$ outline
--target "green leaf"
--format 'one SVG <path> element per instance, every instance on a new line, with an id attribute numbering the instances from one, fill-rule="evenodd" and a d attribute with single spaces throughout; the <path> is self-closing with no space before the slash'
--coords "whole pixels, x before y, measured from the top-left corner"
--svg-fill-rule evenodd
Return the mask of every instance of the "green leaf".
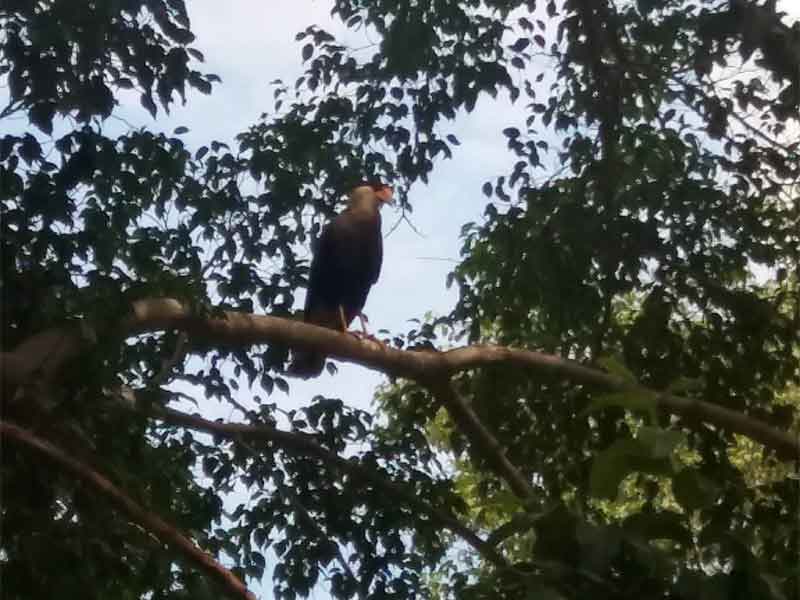
<path id="1" fill-rule="evenodd" d="M 701 378 L 695 378 L 681 377 L 670 383 L 667 389 L 667 391 L 674 394 L 682 394 L 695 391 L 702 391 L 705 387 L 705 381 Z"/>
<path id="2" fill-rule="evenodd" d="M 594 397 L 588 407 L 582 411 L 583 415 L 601 410 L 608 407 L 620 407 L 633 412 L 644 412 L 652 415 L 657 408 L 657 394 L 644 389 L 637 389 L 621 392 L 617 392 L 599 395 Z"/>
<path id="3" fill-rule="evenodd" d="M 655 427 L 642 426 L 637 433 L 637 438 L 641 443 L 645 445 L 653 458 L 666 458 L 670 457 L 678 446 L 686 443 L 686 436 L 683 432 Z"/>
<path id="4" fill-rule="evenodd" d="M 615 442 L 608 448 L 597 455 L 593 462 L 589 480 L 590 493 L 595 497 L 613 500 L 617 495 L 620 483 L 630 474 L 634 472 L 641 472 L 658 475 L 670 475 L 672 470 L 669 460 L 654 456 L 653 448 L 637 439 L 623 439 Z"/>
<path id="5" fill-rule="evenodd" d="M 688 548 L 693 547 L 693 538 L 685 516 L 675 512 L 666 510 L 655 513 L 638 513 L 631 516 L 623 522 L 623 527 L 626 531 L 637 534 L 650 541 L 662 539 L 672 540 Z"/>
<path id="6" fill-rule="evenodd" d="M 672 489 L 676 499 L 687 511 L 700 510 L 711 506 L 716 503 L 721 492 L 714 482 L 703 475 L 697 470 L 692 468 L 685 468 L 672 477 Z"/>
<path id="7" fill-rule="evenodd" d="M 637 380 L 634 374 L 617 358 L 613 356 L 604 356 L 597 359 L 597 364 L 611 374 L 629 383 L 636 383 Z"/>

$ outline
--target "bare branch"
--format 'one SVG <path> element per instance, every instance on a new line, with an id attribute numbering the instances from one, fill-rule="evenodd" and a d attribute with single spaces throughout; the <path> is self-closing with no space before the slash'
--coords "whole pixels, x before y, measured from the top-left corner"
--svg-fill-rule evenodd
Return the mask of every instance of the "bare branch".
<path id="1" fill-rule="evenodd" d="M 0 435 L 28 448 L 43 454 L 62 468 L 91 486 L 97 493 L 106 498 L 118 509 L 161 541 L 182 554 L 184 558 L 219 583 L 228 597 L 248 600 L 256 600 L 255 595 L 230 571 L 224 567 L 211 556 L 198 547 L 172 526 L 140 506 L 110 481 L 91 467 L 67 455 L 62 449 L 24 429 L 12 423 L 0 421 Z"/>

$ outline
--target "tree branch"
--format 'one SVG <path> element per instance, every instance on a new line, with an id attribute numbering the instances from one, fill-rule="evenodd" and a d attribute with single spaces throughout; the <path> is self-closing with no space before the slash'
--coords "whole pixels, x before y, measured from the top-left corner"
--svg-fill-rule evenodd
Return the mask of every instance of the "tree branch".
<path id="1" fill-rule="evenodd" d="M 500 568 L 508 568 L 507 562 L 495 549 L 457 519 L 444 511 L 436 508 L 421 500 L 417 494 L 387 479 L 373 470 L 341 457 L 320 445 L 308 436 L 279 430 L 268 426 L 258 426 L 212 421 L 168 408 L 160 408 L 151 414 L 156 418 L 165 422 L 208 433 L 215 434 L 228 439 L 245 439 L 272 442 L 286 451 L 305 456 L 312 456 L 319 459 L 325 464 L 354 478 L 363 480 L 386 492 L 387 496 L 403 502 L 420 513 L 426 515 L 460 537 L 477 551 L 488 561 Z"/>
<path id="2" fill-rule="evenodd" d="M 338 359 L 358 364 L 393 376 L 410 378 L 424 383 L 451 376 L 458 372 L 491 365 L 505 365 L 527 370 L 531 373 L 550 373 L 578 382 L 616 391 L 630 391 L 649 394 L 661 410 L 687 418 L 686 426 L 700 428 L 704 422 L 747 436 L 774 450 L 784 459 L 800 458 L 800 443 L 788 433 L 717 404 L 655 391 L 613 375 L 555 356 L 533 351 L 494 346 L 467 346 L 443 352 L 429 351 L 404 351 L 383 346 L 332 330 L 288 319 L 229 311 L 222 316 L 198 316 L 177 300 L 169 298 L 140 299 L 133 306 L 133 313 L 120 324 L 115 333 L 125 336 L 170 329 L 183 330 L 193 337 L 219 344 L 241 346 L 270 343 L 282 344 L 295 349 L 314 350 Z M 53 374 L 68 361 L 79 356 L 83 347 L 81 334 L 74 332 L 55 347 L 50 347 L 45 341 L 53 338 L 53 330 L 48 330 L 28 339 L 13 351 L 0 354 L 0 383 L 17 385 L 29 383 L 47 355 L 47 374 Z"/>
<path id="3" fill-rule="evenodd" d="M 494 436 L 483 424 L 470 405 L 457 392 L 449 379 L 442 379 L 428 386 L 434 394 L 443 404 L 458 427 L 468 438 L 472 444 L 488 462 L 499 476 L 503 478 L 509 485 L 511 489 L 519 498 L 526 499 L 534 497 L 534 492 L 529 482 L 519 470 L 506 458 L 504 449 Z"/>
<path id="4" fill-rule="evenodd" d="M 236 576 L 165 521 L 144 509 L 106 478 L 89 466 L 67 455 L 62 449 L 24 429 L 12 423 L 0 421 L 0 435 L 28 448 L 43 454 L 61 467 L 89 485 L 98 493 L 164 543 L 181 553 L 186 559 L 219 583 L 228 597 L 248 600 L 257 599 Z"/>

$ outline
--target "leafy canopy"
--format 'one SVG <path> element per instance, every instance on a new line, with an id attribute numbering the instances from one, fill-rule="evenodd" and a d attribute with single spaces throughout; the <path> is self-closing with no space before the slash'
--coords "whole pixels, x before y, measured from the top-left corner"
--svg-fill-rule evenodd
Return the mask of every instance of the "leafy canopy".
<path id="1" fill-rule="evenodd" d="M 274 110 L 238 136 L 235 149 L 215 141 L 190 149 L 180 137 L 138 129 L 110 138 L 102 126 L 120 103 L 134 98 L 156 118 L 191 89 L 209 94 L 217 77 L 202 72 L 184 0 L 17 0 L 3 3 L 0 73 L 9 93 L 3 123 L 22 115 L 31 127 L 0 138 L 4 350 L 66 320 L 117 323 L 136 298 L 171 295 L 205 313 L 212 305 L 289 317 L 307 270 L 297 250 L 320 232 L 318 215 L 332 215 L 334 200 L 348 182 L 367 174 L 398 183 L 406 209 L 409 187 L 426 183 L 460 143 L 446 125 L 502 94 L 525 106 L 528 127 L 501 129 L 516 163 L 509 173 L 466 193 L 486 194 L 485 219 L 464 226 L 462 257 L 450 280 L 461 292 L 453 313 L 397 337 L 396 343 L 415 349 L 462 340 L 535 348 L 605 369 L 655 389 L 675 388 L 786 430 L 796 423 L 800 317 L 800 231 L 798 114 L 800 59 L 796 31 L 770 4 L 736 0 L 696 4 L 681 0 L 451 1 L 335 0 L 332 13 L 351 29 L 367 29 L 379 42 L 366 57 L 313 24 L 297 36 L 306 71 L 293 85 L 276 84 Z M 271 571 L 276 598 L 304 596 L 322 582 L 335 597 L 415 597 L 423 593 L 466 598 L 791 598 L 800 585 L 797 481 L 724 431 L 656 413 L 651 397 L 606 394 L 561 380 L 497 366 L 458 377 L 457 388 L 539 494 L 524 501 L 512 495 L 460 429 L 441 416 L 429 391 L 412 382 L 395 382 L 381 394 L 385 421 L 351 408 L 339 399 L 316 397 L 300 411 L 281 412 L 275 390 L 291 389 L 281 374 L 288 349 L 190 347 L 198 359 L 172 365 L 175 379 L 192 385 L 198 405 L 216 399 L 240 410 L 238 418 L 254 426 L 285 428 L 339 454 L 379 474 L 488 535 L 514 563 L 505 571 L 483 563 L 441 526 L 367 481 L 337 470 L 327 460 L 274 443 L 212 438 L 123 407 L 109 391 L 128 385 L 145 408 L 183 399 L 160 384 L 160 373 L 181 342 L 171 332 L 125 341 L 106 335 L 45 394 L 4 408 L 4 418 L 28 427 L 93 466 L 248 580 Z M 3 451 L 1 560 L 7 597 L 140 598 L 216 597 L 203 577 L 57 468 L 8 443 Z M 254 402 L 242 407 L 236 391 L 252 385 Z M 224 499 L 247 498 L 227 512 Z"/>

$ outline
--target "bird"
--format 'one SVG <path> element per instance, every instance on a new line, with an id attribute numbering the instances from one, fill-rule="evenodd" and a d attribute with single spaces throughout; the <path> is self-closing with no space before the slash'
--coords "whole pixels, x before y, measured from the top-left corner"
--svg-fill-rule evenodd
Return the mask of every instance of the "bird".
<path id="1" fill-rule="evenodd" d="M 383 250 L 380 211 L 384 204 L 391 203 L 393 196 L 392 188 L 376 180 L 360 182 L 350 189 L 348 206 L 324 227 L 313 251 L 308 288 L 303 319 L 307 323 L 347 332 L 350 324 L 356 316 L 360 318 L 362 333 L 350 332 L 357 336 L 371 337 L 367 332 L 363 310 L 370 289 L 378 280 L 382 266 Z M 295 350 L 287 374 L 306 379 L 318 376 L 323 370 L 326 356 L 315 351 Z"/>

